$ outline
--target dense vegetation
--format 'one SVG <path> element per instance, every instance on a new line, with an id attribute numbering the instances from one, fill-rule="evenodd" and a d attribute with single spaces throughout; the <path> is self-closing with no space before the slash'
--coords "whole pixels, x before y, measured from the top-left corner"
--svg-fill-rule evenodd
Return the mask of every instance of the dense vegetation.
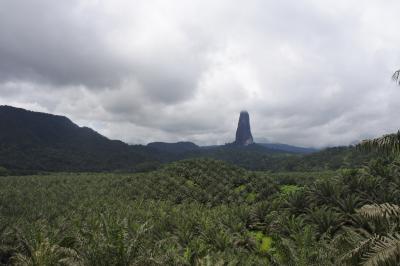
<path id="1" fill-rule="evenodd" d="M 160 162 L 160 153 L 149 147 L 138 145 L 128 145 L 120 141 L 110 140 L 89 128 L 78 126 L 66 117 L 28 111 L 23 109 L 6 106 L 0 106 L 0 166 L 18 172 L 41 171 L 103 171 L 120 169 L 127 170 L 136 170 L 147 169 Z"/>
<path id="2" fill-rule="evenodd" d="M 246 146 L 225 145 L 202 151 L 183 154 L 183 158 L 188 158 L 203 157 L 221 160 L 234 164 L 249 170 L 270 171 L 276 172 L 287 171 L 315 171 L 336 170 L 342 168 L 356 168 L 362 166 L 373 158 L 376 158 L 377 154 L 373 152 L 363 152 L 352 146 L 348 147 L 339 147 L 329 148 L 310 154 L 303 155 L 283 153 L 284 152 L 273 150 L 267 150 L 259 145 L 255 144 Z"/>
<path id="3" fill-rule="evenodd" d="M 48 175 L 0 177 L 0 263 L 15 265 L 341 265 L 398 265 L 399 257 L 393 256 L 399 244 L 400 162 L 396 160 L 374 160 L 366 167 L 348 170 L 302 173 L 278 173 L 252 172 L 218 161 L 207 159 L 191 159 L 170 164 L 157 171 L 139 174 L 97 173 L 57 173 Z"/>

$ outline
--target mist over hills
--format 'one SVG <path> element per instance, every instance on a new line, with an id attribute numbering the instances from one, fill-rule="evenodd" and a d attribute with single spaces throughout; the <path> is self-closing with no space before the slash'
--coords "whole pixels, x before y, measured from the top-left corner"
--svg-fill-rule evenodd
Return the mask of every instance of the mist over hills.
<path id="1" fill-rule="evenodd" d="M 297 147 L 283 144 L 256 144 L 246 140 L 243 145 L 236 141 L 225 145 L 201 147 L 191 142 L 179 142 L 175 143 L 155 142 L 144 145 L 130 145 L 118 140 L 111 140 L 91 129 L 86 127 L 80 127 L 66 117 L 44 113 L 30 111 L 9 106 L 0 106 L 0 165 L 8 169 L 23 171 L 104 171 L 116 170 L 121 171 L 145 171 L 155 169 L 161 164 L 172 161 L 188 158 L 206 157 L 223 160 L 252 170 L 297 170 L 321 165 L 328 168 L 338 168 L 344 162 L 340 159 L 354 161 L 358 156 L 345 157 L 349 152 L 353 152 L 353 148 L 342 148 L 334 151 L 335 156 L 326 156 L 328 150 L 317 152 L 313 149 Z M 335 163 L 328 162 L 335 157 Z M 321 158 L 327 162 L 320 164 Z M 251 136 L 251 131 L 245 133 Z M 313 160 L 319 163 L 312 164 Z M 244 125 L 250 129 L 249 125 Z"/>
<path id="2" fill-rule="evenodd" d="M 259 145 L 261 145 L 270 149 L 271 149 L 288 152 L 290 153 L 305 154 L 310 154 L 319 151 L 319 149 L 303 147 L 299 147 L 285 144 L 275 143 L 259 143 Z"/>

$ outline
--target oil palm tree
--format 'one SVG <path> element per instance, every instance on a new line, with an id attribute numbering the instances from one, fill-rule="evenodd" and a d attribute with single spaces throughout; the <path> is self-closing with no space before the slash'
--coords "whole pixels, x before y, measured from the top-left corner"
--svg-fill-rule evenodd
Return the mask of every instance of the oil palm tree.
<path id="1" fill-rule="evenodd" d="M 337 212 L 332 208 L 326 206 L 316 208 L 309 210 L 309 214 L 307 217 L 308 222 L 314 224 L 316 228 L 316 232 L 318 237 L 325 235 L 333 236 L 340 229 L 344 223 L 344 218 L 342 214 Z"/>
<path id="2" fill-rule="evenodd" d="M 360 215 L 372 220 L 375 224 L 384 225 L 387 229 L 384 234 L 377 234 L 365 235 L 360 238 L 361 240 L 344 258 L 346 259 L 360 261 L 365 265 L 400 265 L 400 205 L 386 203 L 381 204 L 365 205 L 358 211 Z M 400 130 L 394 134 L 390 134 L 370 140 L 366 140 L 358 145 L 360 149 L 369 151 L 374 150 L 384 154 L 399 156 L 400 154 Z M 392 79 L 400 86 L 400 70 L 398 70 L 393 74 Z"/>
<path id="3" fill-rule="evenodd" d="M 83 261 L 83 265 L 123 265 L 140 264 L 140 262 L 145 256 L 145 251 L 143 248 L 143 242 L 146 237 L 147 232 L 149 228 L 146 223 L 140 224 L 133 224 L 126 218 L 119 217 L 107 212 L 100 215 L 98 220 L 95 216 L 86 226 L 81 228 L 78 240 L 79 254 Z"/>
<path id="4" fill-rule="evenodd" d="M 363 140 L 359 146 L 362 149 L 370 151 L 373 150 L 387 154 L 400 154 L 400 131 L 396 132 L 398 133 L 385 135 L 381 137 L 370 140 Z M 400 85 L 400 68 L 399 70 L 395 71 L 392 77 L 393 80 L 399 85 Z"/>
<path id="5" fill-rule="evenodd" d="M 305 266 L 320 265 L 333 265 L 332 261 L 329 257 L 332 253 L 328 249 L 328 245 L 323 241 L 317 241 L 316 237 L 316 233 L 311 226 L 307 225 L 297 232 L 293 232 L 289 237 L 285 237 L 277 238 L 274 245 L 275 251 L 272 258 L 274 263 L 273 265 Z"/>
<path id="6" fill-rule="evenodd" d="M 365 140 L 360 143 L 358 147 L 362 150 L 367 151 L 377 151 L 384 154 L 388 155 L 395 154 L 395 155 L 400 154 L 400 131 L 397 132 L 397 133 L 385 135 L 381 137 L 370 140 Z"/>
<path id="7" fill-rule="evenodd" d="M 316 182 L 311 186 L 310 192 L 308 196 L 308 199 L 312 204 L 317 205 L 322 205 L 324 204 L 328 205 L 334 202 L 339 198 L 340 198 L 342 191 L 342 189 L 337 179 L 331 178 L 333 179 L 323 179 Z"/>
<path id="8" fill-rule="evenodd" d="M 343 262 L 347 262 L 350 264 L 354 264 L 354 262 L 358 262 L 365 266 L 370 265 L 378 266 L 383 265 L 399 265 L 400 261 L 400 206 L 393 204 L 385 203 L 383 204 L 379 204 L 365 205 L 357 211 L 359 214 L 377 225 L 384 226 L 387 231 L 383 233 L 367 232 L 364 230 L 354 230 L 349 232 L 348 240 L 354 244 L 353 248 L 343 256 Z"/>
<path id="9" fill-rule="evenodd" d="M 304 190 L 298 190 L 300 191 L 295 191 L 287 195 L 283 200 L 283 207 L 289 210 L 292 214 L 299 215 L 306 212 L 306 211 L 310 204 L 310 202 L 309 198 L 307 194 Z"/>
<path id="10" fill-rule="evenodd" d="M 21 246 L 21 252 L 16 252 L 10 259 L 11 265 L 30 266 L 37 266 L 41 265 L 45 266 L 62 265 L 81 265 L 79 259 L 79 255 L 74 249 L 66 247 L 52 241 L 41 232 L 34 233 L 33 238 L 29 239 L 24 236 L 18 236 Z"/>
<path id="11" fill-rule="evenodd" d="M 395 71 L 392 77 L 393 80 L 400 85 L 400 69 L 396 71 Z"/>

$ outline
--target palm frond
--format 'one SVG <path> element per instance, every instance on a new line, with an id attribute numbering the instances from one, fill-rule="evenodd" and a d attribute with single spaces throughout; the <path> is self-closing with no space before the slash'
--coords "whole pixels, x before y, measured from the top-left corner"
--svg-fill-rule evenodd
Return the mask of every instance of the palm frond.
<path id="1" fill-rule="evenodd" d="M 366 252 L 370 250 L 372 246 L 374 246 L 380 239 L 381 241 L 381 236 L 377 235 L 373 235 L 369 237 L 360 241 L 359 242 L 355 247 L 343 255 L 340 259 L 340 261 L 345 262 L 349 262 L 353 260 L 360 259 Z M 353 232 L 349 232 L 349 239 L 353 240 L 358 238 L 359 240 L 360 236 Z"/>
<path id="2" fill-rule="evenodd" d="M 371 219 L 388 218 L 399 216 L 400 216 L 400 206 L 399 206 L 395 204 L 383 203 L 385 204 L 377 204 L 365 205 L 358 210 L 357 212 L 363 216 Z"/>
<path id="3" fill-rule="evenodd" d="M 362 265 L 368 266 L 391 265 L 399 265 L 400 261 L 400 234 L 395 234 L 381 237 L 381 239 L 375 243 L 370 252 L 366 253 L 364 264 Z"/>
<path id="4" fill-rule="evenodd" d="M 357 147 L 362 150 L 369 151 L 376 151 L 388 154 L 400 154 L 400 131 L 396 133 L 398 134 L 390 134 L 377 138 L 370 140 L 365 140 L 360 143 Z M 396 71 L 395 71 L 392 77 L 393 80 L 399 85 L 400 85 L 400 69 Z"/>
<path id="5" fill-rule="evenodd" d="M 365 140 L 363 141 L 359 144 L 356 146 L 361 150 L 369 152 L 374 151 L 375 151 L 386 154 L 400 154 L 400 131 L 396 132 L 398 133 L 385 135 L 381 137 L 369 140 Z"/>
<path id="6" fill-rule="evenodd" d="M 400 85 L 400 69 L 396 71 L 395 71 L 392 77 L 392 78 L 396 83 Z"/>

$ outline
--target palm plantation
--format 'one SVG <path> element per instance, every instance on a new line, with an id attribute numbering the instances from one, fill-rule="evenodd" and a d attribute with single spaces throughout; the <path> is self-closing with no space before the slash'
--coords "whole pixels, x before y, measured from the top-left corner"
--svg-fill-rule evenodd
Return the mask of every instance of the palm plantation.
<path id="1" fill-rule="evenodd" d="M 352 239 L 356 239 L 354 247 L 344 258 L 354 261 L 360 262 L 364 265 L 398 265 L 400 262 L 400 205 L 388 202 L 379 204 L 375 203 L 365 205 L 357 211 L 362 217 L 368 219 L 372 225 L 370 230 L 358 229 L 349 231 Z M 383 154 L 394 156 L 398 158 L 400 154 L 400 130 L 398 133 L 386 135 L 382 137 L 371 140 L 366 140 L 359 145 L 360 148 L 366 150 L 376 150 Z M 400 187 L 399 177 L 390 184 L 392 185 L 386 193 L 395 193 L 395 195 L 400 196 L 398 190 Z M 393 80 L 400 85 L 400 69 L 393 74 Z"/>

